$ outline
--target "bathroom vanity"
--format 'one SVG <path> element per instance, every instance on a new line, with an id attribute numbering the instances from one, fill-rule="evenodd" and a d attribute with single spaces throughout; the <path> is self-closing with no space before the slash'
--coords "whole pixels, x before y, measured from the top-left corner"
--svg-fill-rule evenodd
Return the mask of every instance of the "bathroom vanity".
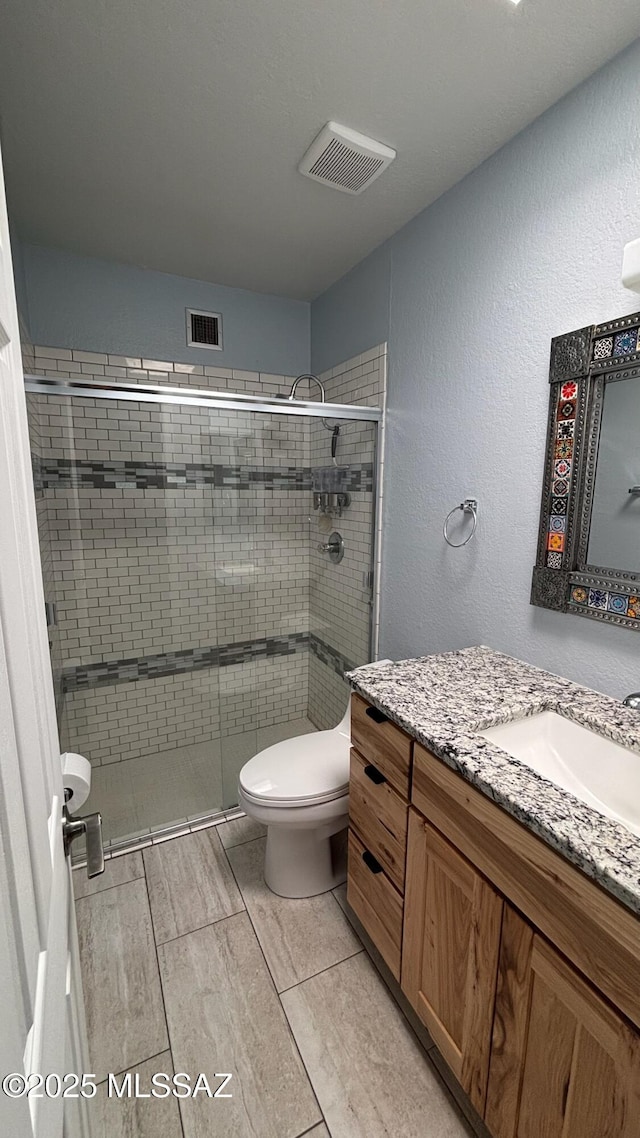
<path id="1" fill-rule="evenodd" d="M 495 725 L 528 718 L 535 734 L 537 714 L 553 711 L 640 761 L 640 716 L 611 699 L 482 647 L 413 661 L 369 666 L 353 672 L 348 902 L 491 1134 L 498 1138 L 635 1138 L 640 1135 L 640 838 L 505 752 L 481 732 Z"/>

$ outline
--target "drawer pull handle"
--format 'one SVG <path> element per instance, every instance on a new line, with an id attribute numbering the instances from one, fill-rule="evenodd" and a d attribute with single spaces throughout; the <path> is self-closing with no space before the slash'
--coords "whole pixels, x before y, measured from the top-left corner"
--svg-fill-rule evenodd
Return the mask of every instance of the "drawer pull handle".
<path id="1" fill-rule="evenodd" d="M 364 773 L 374 784 L 379 785 L 386 781 L 385 776 L 373 765 L 370 764 L 364 767 Z"/>
<path id="2" fill-rule="evenodd" d="M 366 708 L 366 715 L 379 725 L 388 721 L 388 717 L 376 708 L 371 706 Z"/>
<path id="3" fill-rule="evenodd" d="M 381 873 L 383 868 L 381 865 L 373 855 L 367 850 L 365 850 L 362 855 L 362 859 L 371 872 L 375 874 Z"/>

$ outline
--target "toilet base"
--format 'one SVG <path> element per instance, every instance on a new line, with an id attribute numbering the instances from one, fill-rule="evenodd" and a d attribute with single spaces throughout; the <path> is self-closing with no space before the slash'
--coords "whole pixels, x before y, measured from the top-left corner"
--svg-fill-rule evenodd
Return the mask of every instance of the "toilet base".
<path id="1" fill-rule="evenodd" d="M 268 825 L 264 875 L 266 884 L 275 894 L 287 898 L 301 898 L 314 896 L 329 891 L 346 880 L 346 839 L 347 831 L 344 827 L 334 834 L 327 834 L 327 828 L 294 829 Z"/>

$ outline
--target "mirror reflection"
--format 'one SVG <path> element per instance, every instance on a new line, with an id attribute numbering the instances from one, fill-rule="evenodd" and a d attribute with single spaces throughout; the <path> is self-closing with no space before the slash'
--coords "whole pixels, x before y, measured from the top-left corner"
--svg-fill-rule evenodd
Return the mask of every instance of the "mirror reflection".
<path id="1" fill-rule="evenodd" d="M 640 573 L 640 378 L 621 381 L 610 381 L 605 385 L 603 409 L 588 549 L 588 561 L 590 565 Z"/>

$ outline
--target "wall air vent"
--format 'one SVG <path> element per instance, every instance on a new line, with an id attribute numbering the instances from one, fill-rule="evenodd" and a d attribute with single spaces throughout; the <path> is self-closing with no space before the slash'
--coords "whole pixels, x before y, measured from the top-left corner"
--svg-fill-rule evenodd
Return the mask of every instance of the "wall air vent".
<path id="1" fill-rule="evenodd" d="M 186 309 L 186 321 L 187 345 L 191 347 L 198 347 L 216 350 L 222 350 L 222 318 L 220 314 L 198 310 Z"/>
<path id="2" fill-rule="evenodd" d="M 396 151 L 358 132 L 334 122 L 328 122 L 311 145 L 298 167 L 301 173 L 330 187 L 351 194 L 359 194 L 371 184 L 396 157 Z"/>

